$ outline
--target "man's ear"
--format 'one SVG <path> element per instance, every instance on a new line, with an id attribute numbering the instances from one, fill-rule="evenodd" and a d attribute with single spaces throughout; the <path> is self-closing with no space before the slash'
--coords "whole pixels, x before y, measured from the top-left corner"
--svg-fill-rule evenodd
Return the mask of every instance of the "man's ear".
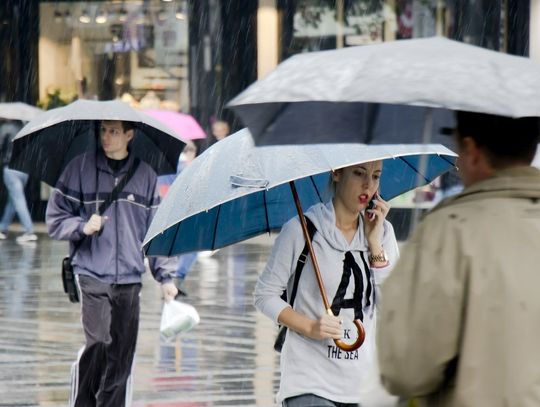
<path id="1" fill-rule="evenodd" d="M 468 160 L 469 163 L 473 164 L 478 162 L 481 151 L 476 142 L 473 138 L 469 137 L 464 137 L 459 141 L 460 145 L 460 154 L 462 158 Z"/>
<path id="2" fill-rule="evenodd" d="M 132 140 L 134 136 L 134 130 L 132 129 L 129 130 L 125 132 L 126 136 L 127 134 L 128 142 Z"/>

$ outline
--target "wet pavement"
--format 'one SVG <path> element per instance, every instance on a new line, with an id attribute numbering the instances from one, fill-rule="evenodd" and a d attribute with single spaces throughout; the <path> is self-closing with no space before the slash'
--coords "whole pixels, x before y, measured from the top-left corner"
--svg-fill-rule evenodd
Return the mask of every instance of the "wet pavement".
<path id="1" fill-rule="evenodd" d="M 185 290 L 189 293 L 186 301 L 196 307 L 201 317 L 201 324 L 169 344 L 160 339 L 159 331 L 162 303 L 159 286 L 147 272 L 144 277 L 141 298 L 141 319 L 134 371 L 133 407 L 275 406 L 274 399 L 279 379 L 279 356 L 272 348 L 277 329 L 275 324 L 255 310 L 252 304 L 252 295 L 258 274 L 264 266 L 274 239 L 266 235 L 221 250 L 209 258 L 199 258 L 186 279 Z M 13 232 L 8 240 L 0 242 L 0 406 L 43 406 L 66 407 L 68 403 L 70 368 L 83 341 L 79 305 L 70 303 L 63 292 L 60 276 L 61 259 L 67 252 L 67 243 L 50 240 L 43 232 L 38 243 L 17 244 Z M 370 407 L 388 407 L 388 402 L 380 403 L 374 401 Z"/>
<path id="2" fill-rule="evenodd" d="M 258 273 L 264 265 L 270 248 L 270 237 L 265 237 L 252 243 L 236 245 L 222 250 L 209 258 L 199 258 L 187 278 L 185 288 L 189 295 L 185 301 L 195 306 L 201 317 L 201 323 L 191 331 L 181 336 L 174 343 L 165 343 L 160 339 L 159 330 L 162 303 L 158 284 L 153 281 L 149 273 L 145 275 L 142 293 L 140 330 L 134 369 L 133 407 L 268 406 L 272 406 L 278 380 L 279 359 L 272 347 L 276 329 L 273 323 L 255 311 L 252 305 L 252 294 Z M 70 303 L 63 292 L 60 277 L 60 263 L 67 250 L 67 243 L 54 241 L 41 234 L 38 243 L 16 244 L 13 234 L 7 241 L 0 241 L 0 406 L 67 406 L 70 368 L 83 339 L 78 305 Z"/>

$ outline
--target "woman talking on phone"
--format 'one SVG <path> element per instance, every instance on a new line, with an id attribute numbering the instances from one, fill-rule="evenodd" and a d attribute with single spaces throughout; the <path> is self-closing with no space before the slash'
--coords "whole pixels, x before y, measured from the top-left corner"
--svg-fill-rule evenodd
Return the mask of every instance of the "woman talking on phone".
<path id="1" fill-rule="evenodd" d="M 392 226 L 386 219 L 390 206 L 378 194 L 380 180 L 383 170 L 381 161 L 374 161 L 337 170 L 332 174 L 333 198 L 326 203 L 313 205 L 305 214 L 312 238 L 313 246 L 333 315 L 325 311 L 310 255 L 302 266 L 293 306 L 280 297 L 285 289 L 289 295 L 293 290 L 295 271 L 304 259 L 299 259 L 306 244 L 298 216 L 285 224 L 276 240 L 266 267 L 260 276 L 255 289 L 255 307 L 274 321 L 288 328 L 281 352 L 281 379 L 277 399 L 284 407 L 349 406 L 372 405 L 372 400 L 392 400 L 379 383 L 374 344 L 376 307 L 378 299 L 376 287 L 387 277 L 398 256 L 398 246 Z M 356 319 L 362 320 L 366 335 L 364 343 L 359 349 L 349 352 L 342 350 L 335 345 L 334 339 L 353 343 L 358 335 L 352 321 Z"/>

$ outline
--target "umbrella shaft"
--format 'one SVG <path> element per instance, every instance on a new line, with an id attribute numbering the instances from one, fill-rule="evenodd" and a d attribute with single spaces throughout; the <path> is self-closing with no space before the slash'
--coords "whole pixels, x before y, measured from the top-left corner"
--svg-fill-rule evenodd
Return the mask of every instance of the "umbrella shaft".
<path id="1" fill-rule="evenodd" d="M 310 239 L 306 223 L 301 205 L 297 191 L 293 180 L 289 182 L 301 224 L 303 232 L 308 248 L 308 250 L 312 260 L 313 266 L 325 308 L 330 315 L 333 315 L 326 293 L 320 270 L 314 251 L 311 239 Z"/>

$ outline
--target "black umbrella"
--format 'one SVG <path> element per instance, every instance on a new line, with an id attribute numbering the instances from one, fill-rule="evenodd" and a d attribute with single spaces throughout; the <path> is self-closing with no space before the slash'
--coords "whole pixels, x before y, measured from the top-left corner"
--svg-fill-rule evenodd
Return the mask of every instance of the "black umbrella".
<path id="1" fill-rule="evenodd" d="M 135 137 L 130 143 L 130 152 L 153 167 L 158 174 L 176 173 L 178 158 L 185 144 L 173 131 L 161 123 L 119 101 L 101 101 L 79 100 L 66 106 L 48 111 L 28 123 L 17 135 L 13 141 L 13 152 L 10 163 L 10 168 L 17 169 L 54 186 L 66 165 L 76 156 L 86 151 L 95 151 L 99 142 L 98 132 L 100 120 L 117 120 L 133 122 L 135 126 Z"/>

